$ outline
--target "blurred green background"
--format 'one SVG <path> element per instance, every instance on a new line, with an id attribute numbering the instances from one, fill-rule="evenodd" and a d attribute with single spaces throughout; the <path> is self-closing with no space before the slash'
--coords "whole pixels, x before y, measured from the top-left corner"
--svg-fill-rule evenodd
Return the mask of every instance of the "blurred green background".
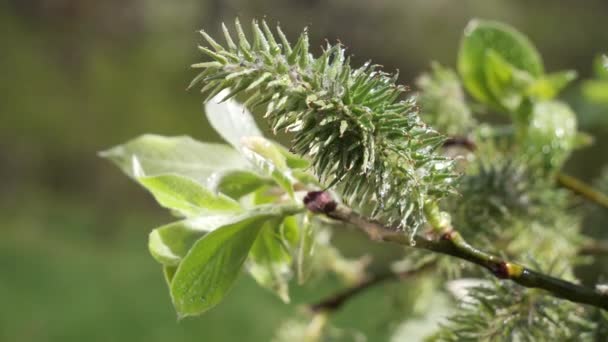
<path id="1" fill-rule="evenodd" d="M 187 134 L 202 140 L 218 141 L 218 137 L 203 120 L 201 100 L 196 91 L 184 91 L 193 73 L 188 66 L 200 60 L 196 47 L 200 27 L 216 35 L 221 21 L 240 16 L 244 21 L 265 16 L 271 22 L 279 21 L 290 38 L 307 25 L 311 26 L 311 41 L 318 51 L 325 39 L 342 41 L 353 55 L 355 64 L 371 59 L 389 70 L 400 69 L 402 82 L 409 83 L 434 60 L 453 67 L 462 30 L 469 20 L 476 17 L 506 21 L 527 34 L 542 52 L 548 70 L 576 69 L 583 80 L 591 75 L 591 61 L 596 54 L 608 50 L 608 2 L 601 0 L 570 1 L 566 0 L 282 0 L 4 0 L 0 5 L 0 180 L 0 211 L 3 221 L 0 242 L 0 341 L 268 341 L 284 318 L 299 311 L 299 305 L 319 298 L 338 286 L 331 279 L 294 291 L 294 304 L 287 306 L 243 276 L 227 300 L 203 317 L 177 322 L 158 266 L 149 255 L 146 247 L 148 230 L 172 219 L 146 193 L 109 163 L 98 158 L 95 153 L 143 133 L 174 135 Z M 578 151 L 567 167 L 570 172 L 590 181 L 608 160 L 608 112 L 607 107 L 583 105 L 576 83 L 563 95 L 578 113 L 582 129 L 597 136 L 596 146 Z M 357 298 L 335 317 L 339 326 L 365 331 L 371 341 L 386 339 L 388 329 L 384 323 L 391 313 L 387 291 L 398 291 L 395 285 L 386 285 Z M 352 247 L 349 254 L 362 254 L 366 251 Z"/>

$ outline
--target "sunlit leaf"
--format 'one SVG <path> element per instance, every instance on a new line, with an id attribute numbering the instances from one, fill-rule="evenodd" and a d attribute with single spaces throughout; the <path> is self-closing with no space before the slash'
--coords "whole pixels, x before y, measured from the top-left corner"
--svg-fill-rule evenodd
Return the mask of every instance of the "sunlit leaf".
<path id="1" fill-rule="evenodd" d="M 227 145 L 210 143 L 203 143 L 186 136 L 172 137 L 166 137 L 157 135 L 145 134 L 126 143 L 101 152 L 100 156 L 109 159 L 131 177 L 142 176 L 151 176 L 170 173 L 185 176 L 195 180 L 206 186 L 209 176 L 219 171 L 250 168 L 249 163 L 234 149 Z"/>
<path id="2" fill-rule="evenodd" d="M 548 100 L 556 97 L 559 93 L 563 89 L 576 79 L 577 75 L 576 71 L 569 70 L 543 75 L 532 83 L 527 90 L 527 94 L 539 99 Z"/>
<path id="3" fill-rule="evenodd" d="M 242 215 L 235 223 L 224 226 L 211 232 L 196 242 L 179 265 L 171 284 L 171 294 L 174 305 L 180 317 L 184 317 L 201 314 L 218 304 L 230 289 L 238 276 L 248 254 L 261 229 L 268 220 L 277 219 L 285 214 L 280 207 L 275 206 Z"/>
<path id="4" fill-rule="evenodd" d="M 266 139 L 261 137 L 251 137 L 243 139 L 243 150 L 245 157 L 263 173 L 273 178 L 277 184 L 293 198 L 294 197 L 293 182 L 291 172 L 288 167 L 285 158 L 278 148 L 273 143 Z"/>
<path id="5" fill-rule="evenodd" d="M 225 141 L 229 143 L 237 149 L 242 148 L 241 141 L 242 137 L 262 136 L 262 132 L 258 128 L 252 115 L 244 106 L 232 99 L 220 102 L 230 91 L 224 90 L 217 95 L 205 104 L 205 112 L 208 120 L 212 127 L 223 137 Z"/>
<path id="6" fill-rule="evenodd" d="M 312 270 L 313 258 L 314 258 L 313 254 L 315 246 L 315 227 L 311 223 L 311 219 L 310 215 L 305 215 L 302 223 L 298 248 L 297 247 L 296 264 L 296 270 L 299 284 L 303 284 L 309 277 Z"/>
<path id="7" fill-rule="evenodd" d="M 292 257 L 285 240 L 282 236 L 280 220 L 269 220 L 265 224 L 252 247 L 248 264 L 248 269 L 250 273 L 260 285 L 273 291 L 285 302 L 289 302 L 289 294 L 288 281 L 291 277 L 291 269 Z"/>
<path id="8" fill-rule="evenodd" d="M 165 281 L 170 289 L 171 287 L 171 283 L 177 269 L 177 266 L 163 266 L 163 274 Z"/>
<path id="9" fill-rule="evenodd" d="M 608 80 L 588 80 L 582 83 L 582 92 L 585 97 L 588 101 L 603 105 L 608 105 Z"/>
<path id="10" fill-rule="evenodd" d="M 171 174 L 147 177 L 139 177 L 138 180 L 145 188 L 149 190 L 161 205 L 176 212 L 182 216 L 189 217 L 216 212 L 237 212 L 241 210 L 240 205 L 232 199 L 222 194 L 215 194 L 208 190 L 198 183 L 188 178 Z"/>
<path id="11" fill-rule="evenodd" d="M 164 265 L 169 265 L 177 266 L 195 242 L 205 234 L 210 232 L 220 227 L 228 225 L 233 223 L 240 219 L 239 215 L 232 213 L 231 214 L 215 215 L 208 215 L 187 219 L 169 224 L 155 229 L 150 233 L 148 245 L 150 253 L 159 262 Z"/>
<path id="12" fill-rule="evenodd" d="M 253 192 L 263 186 L 273 184 L 272 179 L 260 176 L 259 174 L 250 171 L 242 170 L 233 170 L 217 174 L 212 184 L 210 184 L 210 188 L 214 190 L 236 199 Z"/>
<path id="13" fill-rule="evenodd" d="M 310 167 L 310 162 L 307 160 L 295 154 L 290 152 L 284 147 L 278 143 L 274 143 L 275 146 L 283 156 L 285 159 L 286 165 L 291 169 L 304 169 Z"/>

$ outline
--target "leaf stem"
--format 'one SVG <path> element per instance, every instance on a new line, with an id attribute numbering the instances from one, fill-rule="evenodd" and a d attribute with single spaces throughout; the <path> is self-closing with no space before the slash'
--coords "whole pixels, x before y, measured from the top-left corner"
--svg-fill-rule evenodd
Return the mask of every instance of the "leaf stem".
<path id="1" fill-rule="evenodd" d="M 347 301 L 370 288 L 385 282 L 393 280 L 401 280 L 410 279 L 430 269 L 435 265 L 432 261 L 416 269 L 399 272 L 394 272 L 389 270 L 367 278 L 356 285 L 345 289 L 337 293 L 314 304 L 310 305 L 309 309 L 314 313 L 325 312 L 333 312 L 339 310 Z"/>
<path id="2" fill-rule="evenodd" d="M 576 178 L 560 172 L 558 173 L 556 178 L 559 185 L 570 190 L 584 198 L 601 206 L 608 209 L 608 196 L 592 188 L 591 186 Z"/>
<path id="3" fill-rule="evenodd" d="M 580 248 L 579 253 L 583 255 L 608 255 L 608 241 L 592 241 L 586 244 L 585 244 Z"/>
<path id="4" fill-rule="evenodd" d="M 498 278 L 511 280 L 525 287 L 544 289 L 556 297 L 579 303 L 586 304 L 608 310 L 608 295 L 586 287 L 541 273 L 532 270 L 522 265 L 510 262 L 469 245 L 457 231 L 451 228 L 438 236 L 426 236 L 416 235 L 412 239 L 401 232 L 358 214 L 351 209 L 330 199 L 328 195 L 317 192 L 310 192 L 304 202 L 308 209 L 318 214 L 323 214 L 336 220 L 351 224 L 367 233 L 371 240 L 390 242 L 452 256 L 476 264 L 485 268 Z"/>

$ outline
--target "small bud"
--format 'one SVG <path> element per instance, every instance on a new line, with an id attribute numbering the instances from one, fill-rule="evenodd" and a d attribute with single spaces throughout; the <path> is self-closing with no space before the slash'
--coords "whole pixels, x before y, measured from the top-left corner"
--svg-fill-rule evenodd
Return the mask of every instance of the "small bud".
<path id="1" fill-rule="evenodd" d="M 337 208 L 337 204 L 326 191 L 313 191 L 307 193 L 303 200 L 304 203 L 308 210 L 314 213 L 320 213 L 327 214 L 332 212 Z"/>

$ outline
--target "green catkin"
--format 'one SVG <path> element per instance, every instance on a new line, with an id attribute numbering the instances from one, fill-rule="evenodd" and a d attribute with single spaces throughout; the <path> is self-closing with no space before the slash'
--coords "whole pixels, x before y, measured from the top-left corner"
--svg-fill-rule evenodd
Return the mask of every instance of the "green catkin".
<path id="1" fill-rule="evenodd" d="M 381 71 L 378 66 L 368 63 L 358 68 L 351 68 L 342 45 L 328 45 L 317 59 L 309 51 L 308 31 L 303 31 L 295 45 L 291 45 L 279 28 L 277 41 L 265 21 L 260 27 L 255 20 L 252 25 L 253 44 L 248 40 L 238 19 L 236 25 L 236 44 L 227 28 L 223 25 L 226 47 L 222 46 L 202 31 L 203 36 L 213 49 L 201 48 L 201 52 L 211 58 L 212 62 L 199 63 L 194 67 L 204 69 L 194 82 L 203 84 L 204 94 L 209 99 L 224 89 L 232 90 L 224 100 L 240 94 L 247 98 L 246 104 L 251 107 L 261 106 L 273 131 L 281 130 L 293 134 L 292 151 L 310 159 L 316 176 L 327 186 L 337 186 L 344 200 L 364 212 L 373 214 L 375 218 L 408 230 L 412 235 L 425 220 L 423 210 L 425 201 L 435 202 L 452 191 L 452 162 L 435 152 L 444 142 L 443 136 L 421 122 L 414 99 L 401 99 L 406 87 L 396 84 L 396 76 Z"/>

